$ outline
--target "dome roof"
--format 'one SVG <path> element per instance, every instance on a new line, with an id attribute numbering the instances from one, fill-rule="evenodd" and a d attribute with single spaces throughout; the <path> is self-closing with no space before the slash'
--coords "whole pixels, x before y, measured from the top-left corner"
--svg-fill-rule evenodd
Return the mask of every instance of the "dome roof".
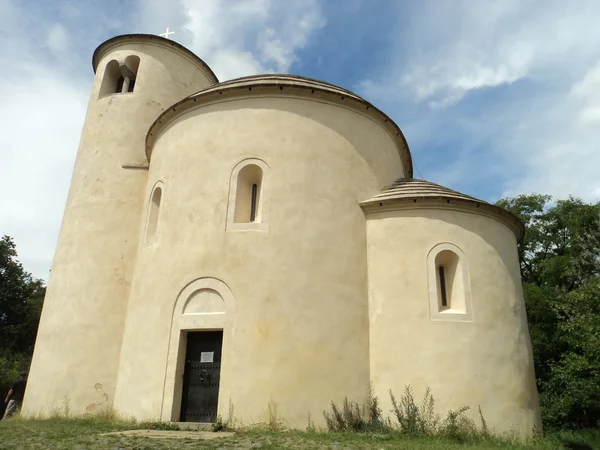
<path id="1" fill-rule="evenodd" d="M 480 203 L 488 203 L 478 199 L 461 193 L 432 182 L 424 180 L 412 178 L 399 178 L 392 184 L 383 188 L 382 192 L 376 195 L 371 199 L 366 202 L 393 199 L 405 199 L 428 198 L 447 199 L 445 198 L 473 201 Z"/>
<path id="2" fill-rule="evenodd" d="M 381 192 L 359 204 L 368 213 L 400 209 L 407 206 L 416 207 L 435 206 L 436 208 L 467 209 L 471 212 L 487 215 L 502 222 L 514 231 L 518 241 L 522 239 L 524 232 L 524 225 L 519 218 L 501 207 L 467 195 L 435 183 L 420 179 L 410 178 L 399 178 L 392 184 L 383 188 Z"/>
<path id="3" fill-rule="evenodd" d="M 270 95 L 275 96 L 302 97 L 314 100 L 318 102 L 329 102 L 354 110 L 378 123 L 388 132 L 395 143 L 406 175 L 412 176 L 413 170 L 412 158 L 407 142 L 400 128 L 382 111 L 358 95 L 344 88 L 322 81 L 306 77 L 288 74 L 264 74 L 249 76 L 226 81 L 208 87 L 179 101 L 167 109 L 157 118 L 148 131 L 146 138 L 146 155 L 150 161 L 154 143 L 162 131 L 176 118 L 190 110 L 214 103 L 227 101 L 234 98 Z"/>

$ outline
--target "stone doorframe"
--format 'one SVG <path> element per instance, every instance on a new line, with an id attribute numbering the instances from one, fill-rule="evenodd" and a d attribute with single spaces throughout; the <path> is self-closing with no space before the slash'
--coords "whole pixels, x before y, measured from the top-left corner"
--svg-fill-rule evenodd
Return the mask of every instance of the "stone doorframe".
<path id="1" fill-rule="evenodd" d="M 228 410 L 228 406 L 230 401 L 233 360 L 235 299 L 229 287 L 222 281 L 216 278 L 208 277 L 197 279 L 187 284 L 178 296 L 174 307 L 170 334 L 160 419 L 166 422 L 179 421 L 187 341 L 187 331 L 198 331 L 223 330 L 222 358 L 218 405 L 218 414 Z"/>

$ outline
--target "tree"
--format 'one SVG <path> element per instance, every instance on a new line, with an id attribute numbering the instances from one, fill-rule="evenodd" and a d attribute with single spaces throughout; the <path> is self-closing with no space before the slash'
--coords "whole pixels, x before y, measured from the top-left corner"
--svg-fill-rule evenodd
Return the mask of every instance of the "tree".
<path id="1" fill-rule="evenodd" d="M 0 240 L 0 389 L 4 395 L 19 372 L 28 368 L 32 355 L 45 292 L 45 286 L 42 280 L 32 278 L 31 274 L 27 273 L 19 262 L 15 244 L 12 238 L 4 235 Z"/>
<path id="2" fill-rule="evenodd" d="M 600 203 L 588 204 L 574 198 L 552 202 L 552 197 L 534 194 L 501 200 L 498 204 L 520 217 L 526 225 L 525 237 L 519 246 L 522 279 L 532 342 L 543 419 L 546 426 L 552 428 L 569 428 L 592 427 L 600 425 Z"/>
<path id="3" fill-rule="evenodd" d="M 17 258 L 16 245 L 10 236 L 3 236 L 0 242 L 0 349 L 6 352 L 15 353 L 32 353 L 34 345 L 45 291 L 43 280 L 32 279 L 31 275 L 25 271 Z"/>

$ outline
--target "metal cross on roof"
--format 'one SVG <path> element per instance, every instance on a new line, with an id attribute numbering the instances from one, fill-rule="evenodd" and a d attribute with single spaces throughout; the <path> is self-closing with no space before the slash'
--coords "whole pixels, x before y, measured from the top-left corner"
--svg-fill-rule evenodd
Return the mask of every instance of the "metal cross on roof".
<path id="1" fill-rule="evenodd" d="M 162 33 L 159 35 L 168 39 L 170 34 L 175 34 L 175 32 L 169 32 L 169 27 L 167 27 L 165 33 Z"/>

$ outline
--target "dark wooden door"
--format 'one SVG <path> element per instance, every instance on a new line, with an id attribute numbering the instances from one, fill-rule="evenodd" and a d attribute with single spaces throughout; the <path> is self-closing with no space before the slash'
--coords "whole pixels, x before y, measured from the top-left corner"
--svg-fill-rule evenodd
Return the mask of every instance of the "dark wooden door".
<path id="1" fill-rule="evenodd" d="M 208 332 L 188 332 L 184 378 L 182 404 L 180 418 L 181 422 L 197 422 L 212 423 L 216 421 L 220 377 L 223 331 L 212 331 Z"/>

